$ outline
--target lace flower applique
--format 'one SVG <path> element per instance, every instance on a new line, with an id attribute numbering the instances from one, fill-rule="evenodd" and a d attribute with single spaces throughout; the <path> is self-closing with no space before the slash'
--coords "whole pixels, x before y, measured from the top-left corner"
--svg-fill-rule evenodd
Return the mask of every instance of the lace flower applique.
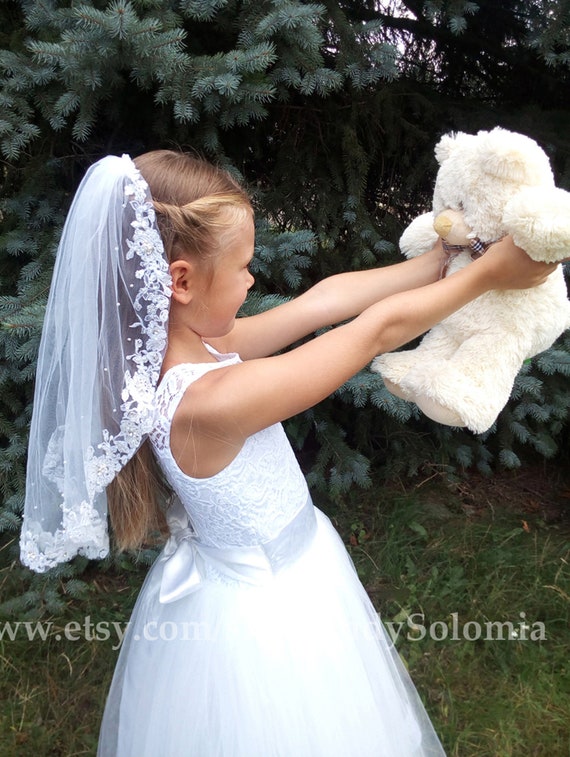
<path id="1" fill-rule="evenodd" d="M 77 553 L 93 558 L 105 557 L 109 548 L 106 519 L 106 501 L 104 490 L 134 454 L 153 427 L 155 390 L 158 381 L 167 340 L 167 327 L 170 299 L 170 275 L 147 186 L 128 156 L 122 156 L 126 164 L 124 173 L 132 180 L 126 183 L 124 208 L 130 205 L 134 214 L 124 253 L 124 259 L 136 264 L 134 275 L 138 281 L 129 285 L 133 290 L 132 307 L 139 318 L 128 327 L 140 333 L 132 341 L 132 353 L 125 355 L 126 366 L 120 400 L 116 434 L 102 428 L 102 441 L 83 449 L 83 468 L 87 498 L 69 497 L 65 489 L 66 462 L 64 449 L 65 427 L 58 426 L 50 438 L 42 465 L 42 475 L 55 484 L 61 496 L 59 527 L 50 531 L 43 528 L 41 518 L 34 518 L 34 513 L 25 519 L 20 542 L 22 562 L 33 569 L 42 572 L 70 559 Z"/>

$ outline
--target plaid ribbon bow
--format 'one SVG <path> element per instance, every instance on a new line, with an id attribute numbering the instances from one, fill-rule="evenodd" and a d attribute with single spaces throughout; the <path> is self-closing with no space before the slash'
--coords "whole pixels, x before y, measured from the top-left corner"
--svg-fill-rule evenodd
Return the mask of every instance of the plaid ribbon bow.
<path id="1" fill-rule="evenodd" d="M 445 277 L 452 262 L 457 256 L 463 252 L 468 251 L 472 260 L 475 260 L 483 255 L 494 242 L 483 242 L 477 237 L 469 240 L 468 244 L 462 245 L 456 245 L 450 244 L 442 239 L 442 243 L 445 255 L 440 272 L 440 279 Z"/>

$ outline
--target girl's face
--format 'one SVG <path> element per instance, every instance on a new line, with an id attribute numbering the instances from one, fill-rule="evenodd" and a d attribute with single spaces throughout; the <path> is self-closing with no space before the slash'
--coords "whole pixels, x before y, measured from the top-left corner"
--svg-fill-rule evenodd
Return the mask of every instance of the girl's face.
<path id="1" fill-rule="evenodd" d="M 248 214 L 244 220 L 223 234 L 221 248 L 209 265 L 204 265 L 198 270 L 194 285 L 194 296 L 192 302 L 195 309 L 195 323 L 194 330 L 203 337 L 220 337 L 228 333 L 233 327 L 236 315 L 254 281 L 248 267 L 253 256 L 254 246 L 254 219 Z"/>

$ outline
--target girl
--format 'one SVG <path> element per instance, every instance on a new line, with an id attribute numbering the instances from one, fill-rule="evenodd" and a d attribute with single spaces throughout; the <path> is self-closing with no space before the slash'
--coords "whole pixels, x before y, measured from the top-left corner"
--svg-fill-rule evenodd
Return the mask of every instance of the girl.
<path id="1" fill-rule="evenodd" d="M 311 503 L 307 487 L 279 422 L 324 399 L 379 353 L 399 347 L 489 288 L 529 287 L 544 280 L 554 266 L 534 263 L 507 239 L 459 273 L 437 282 L 443 256 L 438 248 L 420 258 L 384 269 L 342 274 L 322 281 L 297 299 L 254 317 L 235 319 L 254 281 L 249 271 L 254 245 L 253 213 L 245 192 L 222 170 L 183 154 L 158 150 L 136 159 L 107 157 L 91 168 L 79 189 L 62 235 L 40 349 L 29 458 L 25 518 L 21 541 L 23 562 L 41 572 L 78 553 L 97 558 L 107 553 L 106 497 L 118 545 L 135 548 L 162 519 L 160 491 L 171 493 L 166 512 L 170 537 L 141 590 L 122 648 L 104 714 L 99 745 L 99 757 L 317 757 L 442 755 L 443 751 L 410 680 L 379 621 L 331 524 Z M 288 352 L 268 357 L 324 326 L 349 321 Z"/>

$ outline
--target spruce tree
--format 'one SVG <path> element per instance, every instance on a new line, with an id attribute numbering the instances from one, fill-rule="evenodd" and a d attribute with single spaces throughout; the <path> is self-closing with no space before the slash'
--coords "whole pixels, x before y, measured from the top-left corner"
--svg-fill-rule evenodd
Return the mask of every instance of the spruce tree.
<path id="1" fill-rule="evenodd" d="M 435 171 L 432 148 L 442 132 L 458 128 L 468 131 L 499 125 L 528 132 L 548 148 L 561 186 L 570 186 L 567 135 L 568 41 L 564 24 L 570 2 L 557 0 L 555 15 L 549 12 L 553 3 L 446 0 L 432 1 L 324 0 L 321 4 L 294 0 L 99 0 L 76 3 L 53 0 L 13 0 L 1 3 L 0 60 L 0 222 L 0 531 L 11 546 L 2 553 L 16 561 L 35 362 L 57 240 L 71 197 L 87 166 L 102 155 L 174 146 L 198 151 L 241 177 L 252 193 L 258 215 L 255 264 L 258 292 L 245 304 L 244 313 L 271 307 L 327 274 L 399 260 L 395 243 L 404 225 L 429 206 Z M 427 461 L 452 467 L 518 465 L 526 448 L 551 457 L 568 418 L 570 345 L 567 337 L 520 372 L 511 402 L 493 433 L 478 437 L 434 425 L 420 416 L 415 407 L 390 396 L 377 376 L 363 371 L 321 406 L 287 424 L 313 488 L 337 499 L 353 484 L 369 485 L 371 465 L 414 473 Z M 27 605 L 56 606 L 58 594 L 36 578 L 28 584 Z M 73 593 L 82 589 L 67 566 L 54 574 Z"/>

